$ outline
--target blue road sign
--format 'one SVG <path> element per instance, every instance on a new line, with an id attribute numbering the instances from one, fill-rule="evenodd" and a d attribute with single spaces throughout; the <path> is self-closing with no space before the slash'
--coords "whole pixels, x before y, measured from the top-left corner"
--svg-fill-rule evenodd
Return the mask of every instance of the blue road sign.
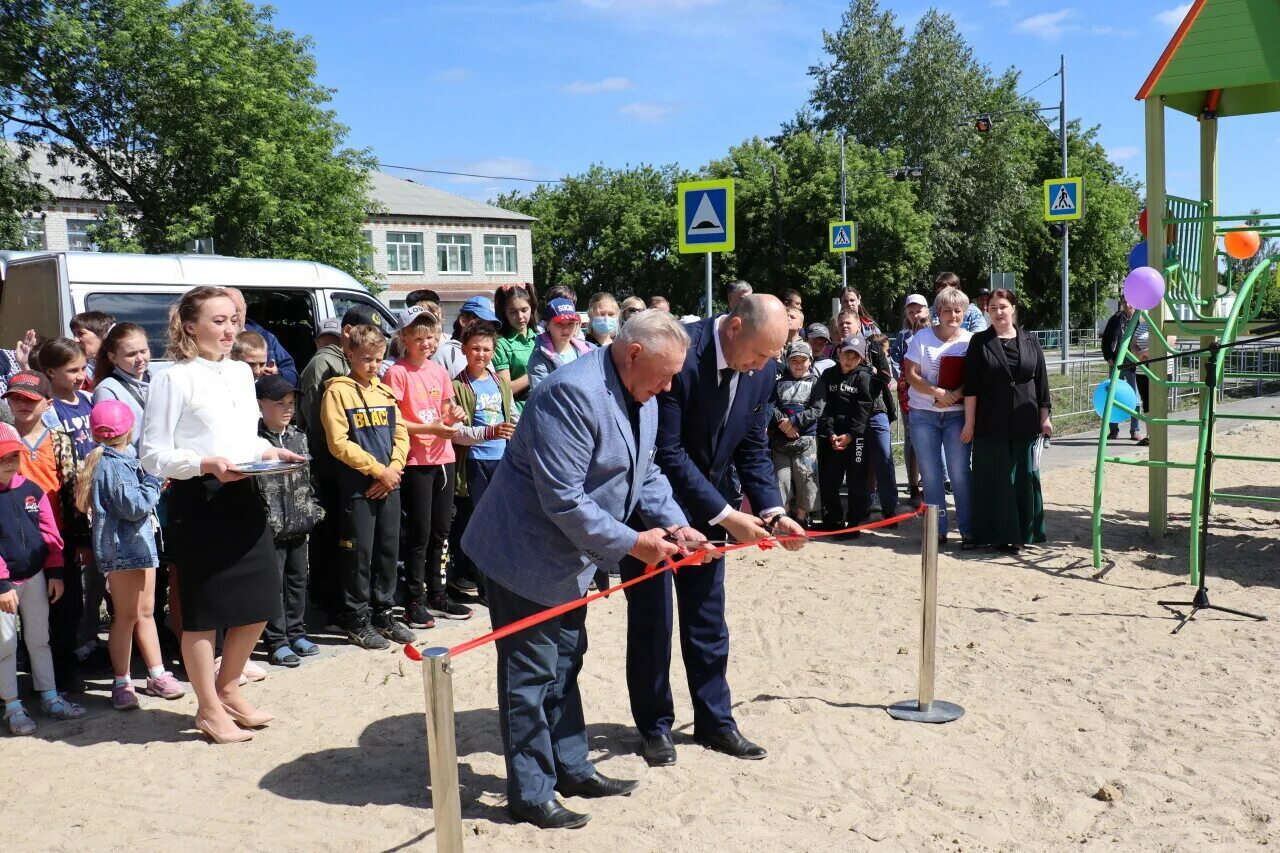
<path id="1" fill-rule="evenodd" d="M 729 180 L 691 182 L 680 184 L 678 188 L 680 216 L 679 248 L 682 253 L 732 251 L 735 245 L 733 182 Z"/>
<path id="2" fill-rule="evenodd" d="M 1054 221 L 1077 220 L 1081 218 L 1084 201 L 1083 183 L 1081 178 L 1060 178 L 1045 180 L 1044 185 L 1044 217 L 1046 221 Z"/>
<path id="3" fill-rule="evenodd" d="M 857 236 L 856 223 L 847 221 L 843 222 L 829 222 L 829 248 L 831 252 L 852 252 L 857 250 Z"/>

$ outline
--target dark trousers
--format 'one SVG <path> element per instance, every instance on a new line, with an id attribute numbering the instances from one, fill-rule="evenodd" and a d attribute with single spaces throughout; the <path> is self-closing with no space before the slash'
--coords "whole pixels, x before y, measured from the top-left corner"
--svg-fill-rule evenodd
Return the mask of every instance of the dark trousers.
<path id="1" fill-rule="evenodd" d="M 893 457 L 891 442 L 891 426 L 886 413 L 875 413 L 870 418 L 865 435 L 865 452 L 871 457 L 866 461 L 869 472 L 874 471 L 880 506 L 885 516 L 892 515 L 896 510 L 898 500 L 897 495 L 896 468 Z"/>
<path id="2" fill-rule="evenodd" d="M 263 632 L 263 643 L 270 652 L 306 636 L 306 595 L 308 576 L 308 538 L 304 536 L 274 540 L 277 563 L 281 575 L 282 608 L 280 617 L 268 621 Z"/>
<path id="3" fill-rule="evenodd" d="M 825 523 L 845 525 L 840 519 L 846 518 L 848 523 L 857 524 L 865 518 L 868 512 L 867 480 L 868 476 L 868 447 L 864 437 L 856 436 L 844 450 L 836 451 L 830 445 L 826 437 L 819 437 L 819 487 L 823 509 L 823 519 Z M 848 492 L 848 510 L 846 515 L 841 515 L 840 487 L 847 483 Z"/>
<path id="4" fill-rule="evenodd" d="M 578 680 L 587 646 L 586 608 L 580 608 L 497 641 L 497 680 L 498 706 L 507 775 L 507 796 L 510 803 L 532 806 L 552 800 L 557 780 L 579 782 L 596 773 L 590 761 Z M 488 586 L 489 611 L 494 630 L 546 609 L 543 605 L 530 601 L 490 579 Z"/>
<path id="5" fill-rule="evenodd" d="M 330 476 L 316 475 L 315 480 L 317 500 L 325 511 L 325 517 L 315 527 L 309 536 L 309 573 L 308 584 L 314 601 L 328 613 L 330 619 L 341 610 L 342 595 L 341 564 L 338 548 L 340 517 L 343 511 L 343 500 L 336 480 Z"/>
<path id="6" fill-rule="evenodd" d="M 69 546 L 64 550 L 66 563 L 63 573 L 64 592 L 61 598 L 49 607 L 49 628 L 50 648 L 53 660 L 55 682 L 59 690 L 65 690 L 74 681 L 76 669 L 75 649 L 79 646 L 78 631 L 84 608 L 82 574 L 77 564 L 73 547 Z"/>
<path id="7" fill-rule="evenodd" d="M 474 509 L 492 481 L 502 459 L 476 459 L 472 454 L 466 458 L 467 474 L 467 485 L 469 497 L 457 500 L 466 504 L 466 516 L 464 521 L 461 512 L 455 522 L 455 530 L 459 541 L 453 549 L 454 558 L 462 557 L 465 561 L 465 568 L 470 571 L 470 579 L 475 582 L 480 593 L 483 597 L 486 587 L 486 579 L 471 560 L 463 554 L 460 544 L 461 537 Z"/>
<path id="8" fill-rule="evenodd" d="M 371 499 L 361 496 L 349 498 L 339 515 L 338 561 L 341 568 L 342 598 L 341 616 L 345 627 L 393 608 L 396 585 L 401 496 L 398 489 L 382 499 Z"/>
<path id="9" fill-rule="evenodd" d="M 673 623 L 672 586 L 679 614 L 681 651 L 694 713 L 694 735 L 711 735 L 736 729 L 727 677 L 729 636 L 724 617 L 724 559 L 718 559 L 711 564 L 686 566 L 677 573 L 664 572 L 661 576 L 625 589 L 628 617 L 626 673 L 631 707 L 637 728 L 643 737 L 670 732 L 674 721 L 674 705 L 670 681 L 671 639 Z M 621 562 L 621 577 L 624 582 L 644 573 L 644 565 L 630 556 Z"/>
<path id="10" fill-rule="evenodd" d="M 404 469 L 401 484 L 402 501 L 407 525 L 403 558 L 410 597 L 416 600 L 424 600 L 428 593 L 436 594 L 445 592 L 448 545 L 453 513 L 455 469 L 453 462 L 443 465 L 410 465 Z"/>

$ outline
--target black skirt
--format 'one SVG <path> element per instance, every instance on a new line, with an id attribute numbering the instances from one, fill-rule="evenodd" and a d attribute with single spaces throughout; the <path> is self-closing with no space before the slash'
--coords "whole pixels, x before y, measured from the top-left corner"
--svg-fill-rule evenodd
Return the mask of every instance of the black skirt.
<path id="1" fill-rule="evenodd" d="M 282 590 L 273 539 L 261 498 L 250 479 L 224 483 L 210 475 L 174 482 L 169 493 L 168 547 L 177 567 L 183 630 L 208 631 L 268 621 L 280 616 L 282 609 Z"/>

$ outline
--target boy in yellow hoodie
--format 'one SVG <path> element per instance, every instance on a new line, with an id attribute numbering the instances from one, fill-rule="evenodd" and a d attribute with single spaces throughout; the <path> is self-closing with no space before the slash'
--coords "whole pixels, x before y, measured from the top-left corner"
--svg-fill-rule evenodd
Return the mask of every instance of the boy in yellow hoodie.
<path id="1" fill-rule="evenodd" d="M 386 649 L 390 641 L 400 644 L 416 641 L 416 635 L 393 615 L 401 511 L 399 485 L 409 449 L 408 430 L 398 418 L 397 403 L 390 389 L 377 378 L 377 371 L 386 352 L 386 340 L 382 331 L 374 326 L 354 326 L 343 348 L 350 373 L 327 381 L 321 407 L 321 417 L 330 451 L 339 464 L 337 474 L 343 503 L 338 521 L 339 533 L 338 553 L 342 599 L 338 622 L 347 632 L 349 642 L 366 649 Z"/>

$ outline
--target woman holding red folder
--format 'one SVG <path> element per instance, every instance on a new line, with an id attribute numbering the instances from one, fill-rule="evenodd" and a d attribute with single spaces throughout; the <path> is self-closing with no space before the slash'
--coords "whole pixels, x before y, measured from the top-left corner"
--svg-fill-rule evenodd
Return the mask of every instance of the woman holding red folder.
<path id="1" fill-rule="evenodd" d="M 957 287 L 945 287 L 936 294 L 933 307 L 938 322 L 914 334 L 903 361 L 903 377 L 909 385 L 908 396 L 910 409 L 908 426 L 920 469 L 925 503 L 940 507 L 939 528 L 940 543 L 945 543 L 948 536 L 943 460 L 944 454 L 951 483 L 962 550 L 973 550 L 976 546 L 972 531 L 970 460 L 970 446 L 961 439 L 964 422 L 964 362 L 972 334 L 961 327 L 970 299 Z"/>

